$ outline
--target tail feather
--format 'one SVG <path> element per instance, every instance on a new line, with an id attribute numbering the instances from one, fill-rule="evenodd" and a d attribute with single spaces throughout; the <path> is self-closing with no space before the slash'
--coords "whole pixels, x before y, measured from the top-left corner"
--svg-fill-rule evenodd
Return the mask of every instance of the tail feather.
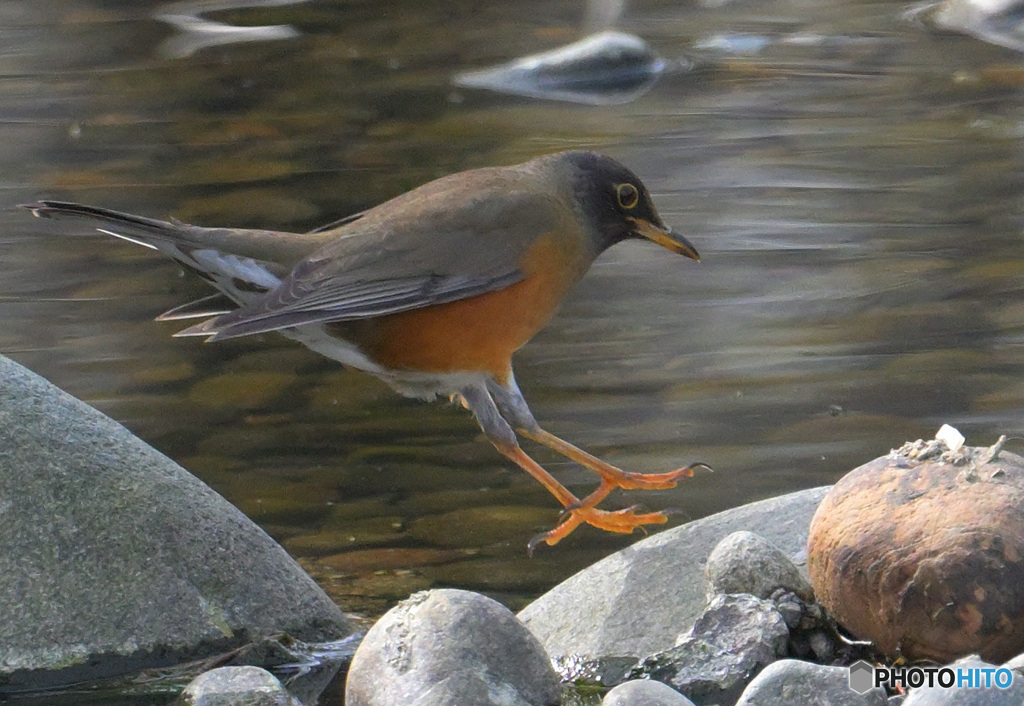
<path id="1" fill-rule="evenodd" d="M 176 320 L 212 317 L 175 335 L 181 336 L 217 336 L 216 323 L 218 317 L 251 302 L 279 284 L 297 262 L 337 236 L 331 230 L 359 218 L 357 214 L 301 236 L 262 230 L 199 227 L 174 220 L 167 221 L 71 202 L 45 200 L 21 205 L 38 217 L 71 216 L 98 222 L 95 229 L 105 234 L 162 252 L 209 282 L 222 293 L 184 304 L 161 314 L 159 320 Z"/>
<path id="2" fill-rule="evenodd" d="M 82 217 L 100 221 L 127 230 L 127 234 L 98 228 L 101 232 L 149 247 L 155 247 L 149 240 L 153 238 L 176 240 L 182 239 L 190 226 L 176 222 L 169 222 L 92 206 L 69 202 L 55 201 L 41 201 L 18 206 L 29 210 L 37 217 L 47 218 L 62 215 L 68 215 Z"/>
<path id="3" fill-rule="evenodd" d="M 224 294 L 219 292 L 212 295 L 177 306 L 156 317 L 156 321 L 175 321 L 218 316 L 234 310 L 237 306 L 236 302 Z"/>
<path id="4" fill-rule="evenodd" d="M 22 205 L 39 217 L 66 216 L 79 217 L 94 221 L 99 232 L 159 251 L 197 274 L 217 288 L 222 293 L 173 308 L 159 317 L 164 321 L 218 316 L 250 301 L 276 286 L 293 265 L 292 258 L 298 259 L 313 243 L 303 243 L 299 246 L 289 245 L 291 240 L 271 231 L 197 227 L 177 221 L 165 221 L 76 203 L 56 201 L 41 201 Z"/>
<path id="5" fill-rule="evenodd" d="M 185 248 L 214 250 L 224 254 L 254 259 L 267 264 L 279 275 L 287 273 L 296 263 L 336 236 L 328 232 L 315 231 L 298 237 L 282 237 L 282 233 L 268 230 L 200 227 L 172 219 L 168 221 L 70 202 L 44 200 L 20 205 L 38 217 L 51 217 L 72 216 L 100 222 L 107 227 L 96 227 L 100 232 L 145 246 L 160 250 L 175 258 L 172 248 L 161 247 L 165 243 Z"/>

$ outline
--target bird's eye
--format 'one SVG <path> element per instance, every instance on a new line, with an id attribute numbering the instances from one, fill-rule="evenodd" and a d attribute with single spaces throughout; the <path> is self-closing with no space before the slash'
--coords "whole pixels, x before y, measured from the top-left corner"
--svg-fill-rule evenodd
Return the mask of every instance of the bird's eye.
<path id="1" fill-rule="evenodd" d="M 637 189 L 634 185 L 627 183 L 617 185 L 617 197 L 619 205 L 625 209 L 631 209 L 635 207 L 639 201 L 639 193 Z"/>

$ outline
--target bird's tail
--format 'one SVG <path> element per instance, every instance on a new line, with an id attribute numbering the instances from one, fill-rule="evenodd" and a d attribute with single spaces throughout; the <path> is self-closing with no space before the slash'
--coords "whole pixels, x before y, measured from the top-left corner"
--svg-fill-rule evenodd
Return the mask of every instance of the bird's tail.
<path id="1" fill-rule="evenodd" d="M 199 227 L 174 220 L 166 221 L 76 203 L 56 201 L 41 201 L 20 205 L 39 217 L 68 216 L 85 218 L 97 223 L 98 231 L 163 253 L 207 280 L 236 304 L 242 304 L 276 286 L 295 263 L 318 246 L 323 236 L 312 235 L 301 238 L 282 238 L 280 233 L 257 230 Z M 192 318 L 222 313 L 231 308 L 223 298 L 210 298 L 168 311 L 163 318 Z"/>
<path id="2" fill-rule="evenodd" d="M 149 248 L 158 249 L 152 241 L 157 240 L 179 241 L 184 239 L 190 226 L 182 223 L 169 222 L 71 202 L 51 201 L 41 201 L 33 203 L 22 204 L 18 207 L 30 210 L 35 216 L 44 218 L 67 215 L 87 218 L 105 223 L 117 229 L 117 232 L 98 227 L 99 231 Z"/>

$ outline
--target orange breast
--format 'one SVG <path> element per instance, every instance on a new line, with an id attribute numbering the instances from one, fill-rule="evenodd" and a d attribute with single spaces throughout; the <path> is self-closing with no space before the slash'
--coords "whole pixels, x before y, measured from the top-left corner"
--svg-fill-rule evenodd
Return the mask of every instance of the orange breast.
<path id="1" fill-rule="evenodd" d="M 569 288 L 583 275 L 589 263 L 580 243 L 549 235 L 541 238 L 530 249 L 519 265 L 525 276 L 523 280 L 504 289 L 465 299 L 358 322 L 340 324 L 337 332 L 354 343 L 374 362 L 389 369 L 428 372 L 487 372 L 504 382 L 511 370 L 510 356 L 531 338 L 550 318 Z"/>

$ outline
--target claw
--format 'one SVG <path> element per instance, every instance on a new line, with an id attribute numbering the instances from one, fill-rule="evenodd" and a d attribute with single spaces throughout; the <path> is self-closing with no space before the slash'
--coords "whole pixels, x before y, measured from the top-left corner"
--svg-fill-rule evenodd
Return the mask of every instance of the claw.
<path id="1" fill-rule="evenodd" d="M 549 532 L 544 532 L 536 535 L 529 540 L 527 544 L 527 554 L 529 558 L 532 558 L 535 549 L 540 543 L 545 541 Z"/>

